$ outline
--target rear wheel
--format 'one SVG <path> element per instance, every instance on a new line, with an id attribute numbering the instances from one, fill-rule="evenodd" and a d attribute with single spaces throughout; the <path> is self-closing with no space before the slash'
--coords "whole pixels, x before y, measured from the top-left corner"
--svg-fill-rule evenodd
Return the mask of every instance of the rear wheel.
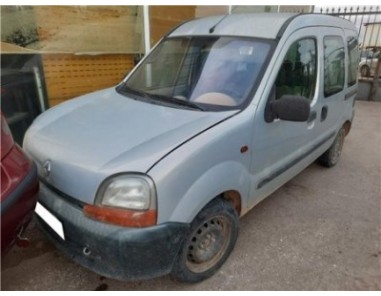
<path id="1" fill-rule="evenodd" d="M 365 65 L 363 65 L 360 69 L 360 73 L 362 77 L 369 77 L 370 75 L 370 70 L 369 66 Z"/>
<path id="2" fill-rule="evenodd" d="M 345 135 L 346 133 L 344 127 L 342 127 L 339 131 L 333 143 L 329 149 L 318 159 L 318 162 L 324 166 L 329 167 L 333 167 L 338 161 L 340 157 L 342 149 L 344 142 Z"/>
<path id="3" fill-rule="evenodd" d="M 234 208 L 229 202 L 222 199 L 216 199 L 209 203 L 196 217 L 192 223 L 186 239 L 179 253 L 172 271 L 172 277 L 182 282 L 196 282 L 201 281 L 213 275 L 219 269 L 229 256 L 234 247 L 238 234 L 238 216 Z"/>

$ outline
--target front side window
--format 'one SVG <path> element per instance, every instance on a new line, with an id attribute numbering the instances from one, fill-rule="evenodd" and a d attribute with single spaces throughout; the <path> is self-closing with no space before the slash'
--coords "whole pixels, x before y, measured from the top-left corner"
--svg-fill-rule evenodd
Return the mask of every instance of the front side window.
<path id="1" fill-rule="evenodd" d="M 292 95 L 303 96 L 308 99 L 312 100 L 315 92 L 317 64 L 316 47 L 316 43 L 315 39 L 310 38 L 297 41 L 291 45 L 284 59 L 275 83 L 276 87 L 276 93 L 275 98 L 279 99 L 284 95 Z"/>
<path id="2" fill-rule="evenodd" d="M 348 53 L 349 57 L 348 70 L 348 86 L 354 85 L 356 83 L 359 60 L 359 56 L 358 43 L 357 38 L 353 37 L 348 37 L 347 40 Z"/>
<path id="3" fill-rule="evenodd" d="M 206 108 L 213 106 L 220 106 L 230 108 L 236 108 L 243 105 L 249 96 L 260 77 L 260 73 L 269 54 L 272 43 L 267 40 L 227 37 L 178 37 L 165 40 L 160 44 L 156 48 L 132 74 L 124 84 L 125 91 L 131 90 L 137 91 L 145 96 L 157 101 L 157 103 L 164 102 L 178 103 L 184 105 L 188 103 Z"/>
<path id="4" fill-rule="evenodd" d="M 345 70 L 344 64 L 345 59 L 344 42 L 340 36 L 325 36 L 324 39 L 324 93 L 325 97 L 328 97 L 339 92 L 343 90 L 344 86 Z"/>

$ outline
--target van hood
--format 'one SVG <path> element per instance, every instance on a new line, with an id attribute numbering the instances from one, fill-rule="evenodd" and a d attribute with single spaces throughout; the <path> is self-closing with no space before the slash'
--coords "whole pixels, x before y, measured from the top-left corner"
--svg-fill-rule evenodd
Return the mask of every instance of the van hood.
<path id="1" fill-rule="evenodd" d="M 159 160 L 180 144 L 211 126 L 232 115 L 238 111 L 216 112 L 203 112 L 163 106 L 140 101 L 121 95 L 113 88 L 86 95 L 62 104 L 45 112 L 37 118 L 27 132 L 24 139 L 24 149 L 35 161 L 39 169 L 39 175 L 48 183 L 68 195 L 88 203 L 92 202 L 99 185 L 106 178 L 117 173 L 128 172 L 146 172 Z"/>

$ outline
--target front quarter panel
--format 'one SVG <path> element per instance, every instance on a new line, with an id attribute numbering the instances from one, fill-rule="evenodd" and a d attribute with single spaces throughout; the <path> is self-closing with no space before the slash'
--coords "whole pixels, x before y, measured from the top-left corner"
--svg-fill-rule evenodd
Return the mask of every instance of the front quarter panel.
<path id="1" fill-rule="evenodd" d="M 241 197 L 242 213 L 246 207 L 250 183 L 248 168 L 250 161 L 250 152 L 241 153 L 241 147 L 250 143 L 251 135 L 250 128 L 253 116 L 246 111 L 229 118 L 205 131 L 182 145 L 162 160 L 148 172 L 155 182 L 157 190 L 158 202 L 158 224 L 168 221 L 189 223 L 206 204 L 221 193 L 231 190 L 237 191 Z"/>

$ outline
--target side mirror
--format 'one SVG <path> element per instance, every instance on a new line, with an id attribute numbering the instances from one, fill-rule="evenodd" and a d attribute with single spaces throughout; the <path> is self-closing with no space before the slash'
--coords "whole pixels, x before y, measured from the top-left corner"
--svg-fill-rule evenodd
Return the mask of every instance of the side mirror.
<path id="1" fill-rule="evenodd" d="M 265 122 L 271 122 L 275 119 L 278 118 L 282 120 L 299 122 L 303 122 L 307 121 L 310 115 L 310 101 L 303 96 L 285 95 L 277 100 L 269 101 L 265 111 Z"/>

